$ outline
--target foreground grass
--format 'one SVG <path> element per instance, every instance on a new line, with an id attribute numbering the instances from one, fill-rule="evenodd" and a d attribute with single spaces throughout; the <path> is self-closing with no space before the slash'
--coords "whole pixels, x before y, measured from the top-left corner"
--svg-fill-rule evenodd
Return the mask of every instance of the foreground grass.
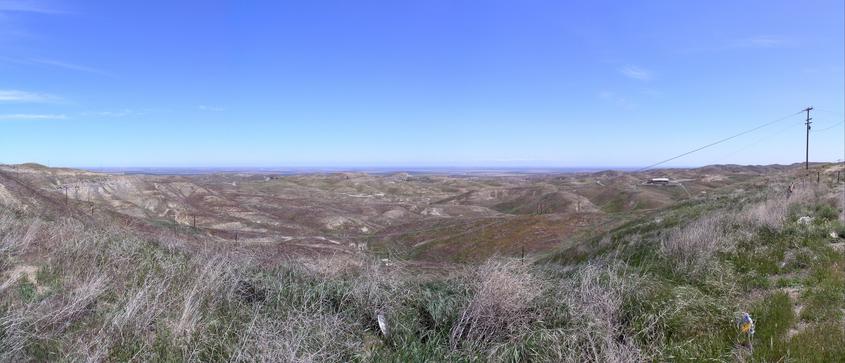
<path id="1" fill-rule="evenodd" d="M 0 358 L 5 361 L 487 361 L 595 361 L 605 362 L 710 360 L 721 361 L 845 361 L 843 313 L 845 306 L 845 263 L 842 252 L 832 249 L 830 232 L 843 230 L 836 207 L 826 199 L 829 191 L 823 187 L 801 190 L 787 201 L 779 191 L 703 199 L 680 204 L 654 217 L 629 223 L 594 241 L 595 247 L 573 256 L 556 256 L 535 264 L 499 258 L 443 276 L 424 276 L 362 256 L 337 256 L 332 258 L 264 264 L 248 250 L 189 245 L 172 235 L 150 240 L 113 227 L 85 225 L 70 218 L 47 220 L 18 211 L 0 210 L 0 267 L 5 272 L 0 299 Z M 740 312 L 749 312 L 757 323 L 755 336 L 741 335 L 734 321 Z"/>

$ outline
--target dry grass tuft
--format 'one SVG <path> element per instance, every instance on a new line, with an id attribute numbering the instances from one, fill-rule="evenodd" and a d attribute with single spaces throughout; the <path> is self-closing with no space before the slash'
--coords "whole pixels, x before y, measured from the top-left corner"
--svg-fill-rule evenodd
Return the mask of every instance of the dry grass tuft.
<path id="1" fill-rule="evenodd" d="M 353 280 L 353 285 L 350 292 L 351 296 L 359 306 L 372 314 L 374 319 L 376 314 L 380 311 L 386 311 L 397 305 L 404 296 L 404 292 L 402 288 L 402 280 L 400 277 L 404 272 L 399 269 L 390 269 L 378 261 L 373 260 L 368 263 L 364 263 L 360 268 L 359 272 Z"/>
<path id="2" fill-rule="evenodd" d="M 638 293 L 641 281 L 635 276 L 627 274 L 625 270 L 618 266 L 599 263 L 590 263 L 578 269 L 572 278 L 564 280 L 560 287 L 562 301 L 568 309 L 572 325 L 566 334 L 562 336 L 559 344 L 551 348 L 555 360 L 571 362 L 636 362 L 649 360 L 648 352 L 642 351 L 635 341 L 636 336 L 645 334 L 650 336 L 653 332 L 647 331 L 633 332 L 627 327 L 623 309 L 625 299 Z M 655 345 L 652 351 L 658 351 L 659 337 L 647 336 Z"/>
<path id="3" fill-rule="evenodd" d="M 689 277 L 699 277 L 708 272 L 713 266 L 711 262 L 718 251 L 731 248 L 732 241 L 726 230 L 728 226 L 725 216 L 709 215 L 696 220 L 689 224 L 672 230 L 663 240 L 660 247 L 661 253 L 671 261 L 675 271 Z"/>
<path id="4" fill-rule="evenodd" d="M 84 280 L 72 293 L 51 309 L 51 313 L 43 316 L 36 323 L 51 325 L 60 329 L 68 325 L 68 322 L 77 319 L 82 315 L 86 313 L 91 306 L 96 302 L 97 298 L 105 292 L 108 288 L 108 279 L 105 275 L 93 275 Z"/>
<path id="5" fill-rule="evenodd" d="M 775 230 L 783 227 L 787 220 L 788 215 L 789 203 L 784 196 L 779 198 L 768 198 L 762 202 L 748 206 L 737 215 L 738 221 L 753 228 L 758 228 L 762 227 Z M 753 231 L 749 231 L 752 236 Z"/>
<path id="6" fill-rule="evenodd" d="M 163 276 L 165 277 L 148 277 L 140 287 L 128 292 L 120 307 L 111 319 L 110 330 L 121 339 L 138 332 L 148 331 L 153 324 L 164 312 L 164 301 L 165 295 L 171 287 L 171 277 Z"/>
<path id="7" fill-rule="evenodd" d="M 305 259 L 299 261 L 307 270 L 322 277 L 329 278 L 335 278 L 354 273 L 364 268 L 366 261 L 359 256 L 343 254 Z"/>
<path id="8" fill-rule="evenodd" d="M 527 267 L 517 260 L 506 260 L 492 259 L 476 269 L 469 284 L 474 293 L 468 304 L 462 311 L 460 317 L 453 325 L 450 332 L 450 345 L 452 349 L 467 348 L 482 348 L 490 343 L 506 339 L 535 320 L 535 316 L 531 310 L 532 302 L 541 294 L 543 286 L 541 281 L 533 276 Z"/>
<path id="9" fill-rule="evenodd" d="M 753 236 L 758 228 L 767 228 L 771 230 L 778 230 L 784 227 L 788 220 L 792 208 L 801 205 L 810 205 L 815 203 L 825 194 L 825 187 L 815 184 L 811 184 L 803 187 L 799 185 L 794 188 L 792 193 L 788 193 L 784 190 L 780 190 L 773 187 L 766 195 L 763 201 L 748 206 L 744 208 L 735 215 L 736 221 L 740 226 L 742 231 L 748 236 Z"/>
<path id="10" fill-rule="evenodd" d="M 231 288 L 236 282 L 232 261 L 223 256 L 214 256 L 207 259 L 198 259 L 194 261 L 194 272 L 181 307 L 181 313 L 173 328 L 174 333 L 179 337 L 186 338 L 191 338 L 201 333 L 202 326 L 199 324 L 205 311 L 210 311 L 209 307 L 218 304 L 224 300 Z"/>
<path id="11" fill-rule="evenodd" d="M 28 342 L 36 340 L 44 341 L 58 338 L 73 323 L 92 313 L 98 299 L 109 288 L 108 279 L 102 275 L 93 275 L 86 279 L 78 286 L 66 294 L 58 294 L 39 302 L 30 303 L 9 311 L 0 318 L 0 328 L 4 335 L 0 342 L 0 360 L 7 361 L 14 361 L 19 359 L 22 352 Z"/>
<path id="12" fill-rule="evenodd" d="M 350 325 L 338 315 L 325 313 L 308 313 L 301 310 L 283 318 L 263 316 L 257 312 L 243 335 L 241 345 L 234 354 L 233 361 L 240 362 L 314 362 L 343 361 L 348 360 L 344 353 L 351 349 L 360 349 L 355 330 L 359 331 L 360 327 Z"/>

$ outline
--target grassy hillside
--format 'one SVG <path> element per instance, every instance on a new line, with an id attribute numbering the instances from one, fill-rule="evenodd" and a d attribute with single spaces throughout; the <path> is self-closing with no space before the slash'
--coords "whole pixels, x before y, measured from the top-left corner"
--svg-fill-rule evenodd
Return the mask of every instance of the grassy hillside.
<path id="1" fill-rule="evenodd" d="M 70 215 L 50 216 L 12 208 L 0 208 L 0 358 L 4 361 L 452 361 L 597 361 L 606 362 L 707 360 L 724 361 L 845 361 L 845 262 L 840 215 L 841 186 L 806 184 L 787 197 L 786 185 L 772 182 L 764 186 L 693 199 L 650 214 L 535 261 L 496 257 L 485 262 L 426 272 L 401 261 L 375 259 L 364 253 L 269 262 L 264 251 L 214 243 L 198 244 L 171 234 L 138 234 L 118 223 L 81 221 Z M 746 311 L 756 320 L 756 333 L 751 340 L 739 332 L 735 318 Z"/>

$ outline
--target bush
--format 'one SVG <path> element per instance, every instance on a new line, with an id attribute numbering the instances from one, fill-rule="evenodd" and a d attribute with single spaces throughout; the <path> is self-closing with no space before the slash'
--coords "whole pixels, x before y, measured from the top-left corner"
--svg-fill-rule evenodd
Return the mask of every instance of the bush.
<path id="1" fill-rule="evenodd" d="M 819 221 L 833 221 L 838 220 L 839 215 L 839 211 L 834 207 L 826 203 L 816 204 L 814 214 Z"/>
<path id="2" fill-rule="evenodd" d="M 532 303 L 539 295 L 542 289 L 541 282 L 532 275 L 527 267 L 517 260 L 491 260 L 476 269 L 471 279 L 472 296 L 469 302 L 451 328 L 449 341 L 452 349 L 466 348 L 471 349 L 484 349 L 492 343 L 502 341 L 512 336 L 536 319 L 530 308 Z"/>
<path id="3" fill-rule="evenodd" d="M 699 278 L 712 270 L 713 266 L 713 260 L 716 253 L 722 250 L 731 248 L 732 242 L 725 231 L 726 225 L 724 218 L 714 215 L 700 218 L 685 226 L 673 229 L 662 242 L 660 252 L 670 261 L 673 270 L 682 276 L 694 278 Z"/>
<path id="4" fill-rule="evenodd" d="M 614 264 L 590 263 L 578 269 L 573 276 L 559 284 L 560 299 L 565 305 L 570 321 L 564 334 L 558 337 L 559 342 L 550 348 L 551 360 L 609 362 L 623 362 L 644 361 L 661 349 L 661 339 L 651 329 L 654 325 L 654 315 L 631 317 L 625 309 L 627 304 L 641 294 L 637 290 L 643 287 L 639 276 L 629 274 L 623 266 Z M 646 352 L 637 343 L 637 336 L 649 337 Z M 633 330 L 630 319 L 639 320 L 641 330 Z"/>

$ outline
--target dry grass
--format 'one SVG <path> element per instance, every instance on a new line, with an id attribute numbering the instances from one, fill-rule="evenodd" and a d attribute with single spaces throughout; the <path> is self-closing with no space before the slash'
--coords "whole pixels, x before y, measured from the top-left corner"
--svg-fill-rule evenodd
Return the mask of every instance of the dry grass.
<path id="1" fill-rule="evenodd" d="M 7 262 L 30 256 L 40 256 L 34 264 L 40 267 L 39 284 L 47 284 L 52 288 L 28 292 L 25 300 L 13 293 L 0 296 L 0 301 L 8 306 L 0 317 L 0 361 L 19 361 L 35 346 L 66 339 L 76 340 L 76 344 L 65 347 L 64 356 L 89 361 L 106 361 L 114 346 L 140 339 L 146 345 L 138 352 L 148 351 L 160 326 L 170 327 L 173 336 L 181 341 L 186 359 L 195 359 L 196 347 L 205 344 L 203 334 L 213 319 L 207 315 L 230 300 L 240 277 L 238 271 L 252 267 L 250 261 L 241 253 L 216 254 L 212 251 L 199 251 L 189 256 L 170 249 L 157 247 L 120 228 L 94 228 L 71 218 L 48 222 L 36 218 L 0 213 L 0 247 Z M 88 321 L 85 329 L 68 331 L 68 327 L 77 326 L 80 321 Z"/>
<path id="2" fill-rule="evenodd" d="M 784 191 L 773 187 L 764 194 L 763 200 L 748 205 L 735 212 L 721 211 L 717 214 L 705 215 L 683 226 L 674 228 L 661 242 L 660 251 L 672 264 L 672 269 L 682 275 L 693 278 L 699 278 L 719 269 L 713 262 L 717 252 L 732 252 L 738 240 L 755 238 L 761 229 L 773 231 L 781 230 L 788 221 L 791 212 L 796 206 L 815 204 L 825 193 L 825 187 L 813 184 L 805 187 L 795 187 L 793 192 L 789 195 Z"/>
<path id="3" fill-rule="evenodd" d="M 551 348 L 551 356 L 553 360 L 572 362 L 633 362 L 648 361 L 652 352 L 643 351 L 635 341 L 636 336 L 646 334 L 653 345 L 651 351 L 658 351 L 660 340 L 649 330 L 631 331 L 627 324 L 623 308 L 625 301 L 638 293 L 640 286 L 640 278 L 626 273 L 621 266 L 598 262 L 587 264 L 578 269 L 572 278 L 564 280 L 559 287 L 561 300 L 565 305 L 572 323 L 559 338 L 558 344 Z"/>
<path id="4" fill-rule="evenodd" d="M 23 264 L 39 267 L 36 291 L 21 282 L 0 293 L 0 361 L 46 361 L 60 359 L 79 361 L 228 361 L 295 362 L 375 360 L 535 360 L 581 362 L 627 362 L 672 359 L 675 352 L 692 351 L 690 357 L 719 357 L 721 322 L 734 303 L 732 292 L 676 277 L 675 273 L 691 277 L 710 276 L 721 253 L 731 254 L 738 230 L 751 236 L 762 228 L 782 229 L 795 205 L 817 201 L 823 191 L 798 189 L 789 200 L 777 193 L 735 213 L 709 214 L 656 238 L 646 234 L 625 235 L 625 244 L 649 249 L 649 258 L 657 253 L 673 268 L 660 269 L 619 261 L 619 255 L 594 259 L 582 265 L 543 267 L 524 265 L 520 260 L 494 259 L 435 281 L 424 281 L 401 269 L 402 263 L 387 264 L 358 255 L 342 255 L 307 261 L 287 261 L 276 267 L 258 266 L 249 253 L 228 246 L 192 244 L 164 232 L 159 240 L 150 241 L 117 227 L 96 228 L 67 217 L 51 221 L 0 212 L 0 251 L 4 255 L 2 268 Z M 383 337 L 376 322 L 379 315 L 385 316 L 392 334 Z M 613 246 L 607 238 L 601 245 Z"/>
<path id="5" fill-rule="evenodd" d="M 17 360 L 28 342 L 35 340 L 50 340 L 59 338 L 71 324 L 85 317 L 92 312 L 97 300 L 108 288 L 108 279 L 100 274 L 90 277 L 68 293 L 56 295 L 42 301 L 23 305 L 9 312 L 0 319 L 0 326 L 5 334 L 4 339 L 0 340 L 0 360 Z"/>
<path id="6" fill-rule="evenodd" d="M 193 275 L 195 278 L 188 289 L 181 306 L 181 314 L 173 329 L 176 335 L 183 338 L 189 338 L 202 333 L 198 326 L 203 314 L 210 306 L 220 303 L 225 297 L 225 292 L 234 284 L 231 261 L 221 256 L 215 256 L 202 261 L 203 265 L 193 266 L 196 270 Z"/>
<path id="7" fill-rule="evenodd" d="M 661 253 L 673 264 L 672 268 L 677 272 L 690 277 L 699 277 L 713 269 L 712 261 L 715 254 L 721 250 L 730 249 L 731 240 L 726 229 L 727 225 L 724 217 L 717 215 L 708 215 L 684 226 L 673 229 L 663 240 L 660 247 Z"/>
<path id="8" fill-rule="evenodd" d="M 353 285 L 350 291 L 350 296 L 356 304 L 358 304 L 362 310 L 370 313 L 374 318 L 377 313 L 387 311 L 398 304 L 400 300 L 404 298 L 406 293 L 403 289 L 401 276 L 403 271 L 396 269 L 390 269 L 386 266 L 378 261 L 373 260 L 365 264 L 361 267 L 353 281 Z"/>
<path id="9" fill-rule="evenodd" d="M 789 206 L 789 201 L 784 197 L 778 198 L 769 198 L 762 202 L 751 205 L 738 214 L 738 220 L 751 227 L 763 227 L 775 230 L 781 228 L 787 221 Z M 749 231 L 749 235 L 753 235 L 753 231 Z"/>
<path id="10" fill-rule="evenodd" d="M 796 185 L 791 193 L 775 188 L 770 189 L 762 202 L 749 205 L 737 214 L 737 220 L 742 223 L 753 228 L 768 228 L 774 230 L 781 229 L 787 221 L 791 209 L 799 205 L 808 205 L 817 202 L 827 191 L 825 186 L 816 184 L 809 184 L 804 186 Z"/>
<path id="11" fill-rule="evenodd" d="M 21 254 L 28 249 L 30 244 L 42 233 L 42 229 L 43 223 L 37 219 L 24 219 L 9 213 L 0 214 L 0 270 L 6 270 L 11 259 Z"/>
<path id="12" fill-rule="evenodd" d="M 310 271 L 326 278 L 335 278 L 354 273 L 362 269 L 367 261 L 360 256 L 347 254 L 339 254 L 328 256 L 303 259 L 296 262 L 301 264 Z"/>
<path id="13" fill-rule="evenodd" d="M 157 319 L 164 314 L 165 295 L 171 289 L 172 276 L 149 277 L 137 288 L 128 292 L 124 298 L 119 304 L 120 307 L 112 317 L 108 329 L 119 339 L 125 339 L 138 332 L 148 331 Z"/>
<path id="14" fill-rule="evenodd" d="M 310 313 L 303 311 L 299 311 L 284 317 L 265 316 L 260 313 L 256 313 L 244 334 L 240 345 L 232 360 L 236 362 L 314 362 L 343 361 L 347 350 L 362 348 L 355 338 L 359 326 L 351 326 L 340 316 L 336 314 L 318 313 Z"/>
<path id="15" fill-rule="evenodd" d="M 471 299 L 452 328 L 450 334 L 450 345 L 452 349 L 465 348 L 481 348 L 492 342 L 504 340 L 524 328 L 536 318 L 530 308 L 534 299 L 538 297 L 543 289 L 542 282 L 531 274 L 530 270 L 518 260 L 506 260 L 492 259 L 476 269 L 469 284 L 474 291 Z"/>

